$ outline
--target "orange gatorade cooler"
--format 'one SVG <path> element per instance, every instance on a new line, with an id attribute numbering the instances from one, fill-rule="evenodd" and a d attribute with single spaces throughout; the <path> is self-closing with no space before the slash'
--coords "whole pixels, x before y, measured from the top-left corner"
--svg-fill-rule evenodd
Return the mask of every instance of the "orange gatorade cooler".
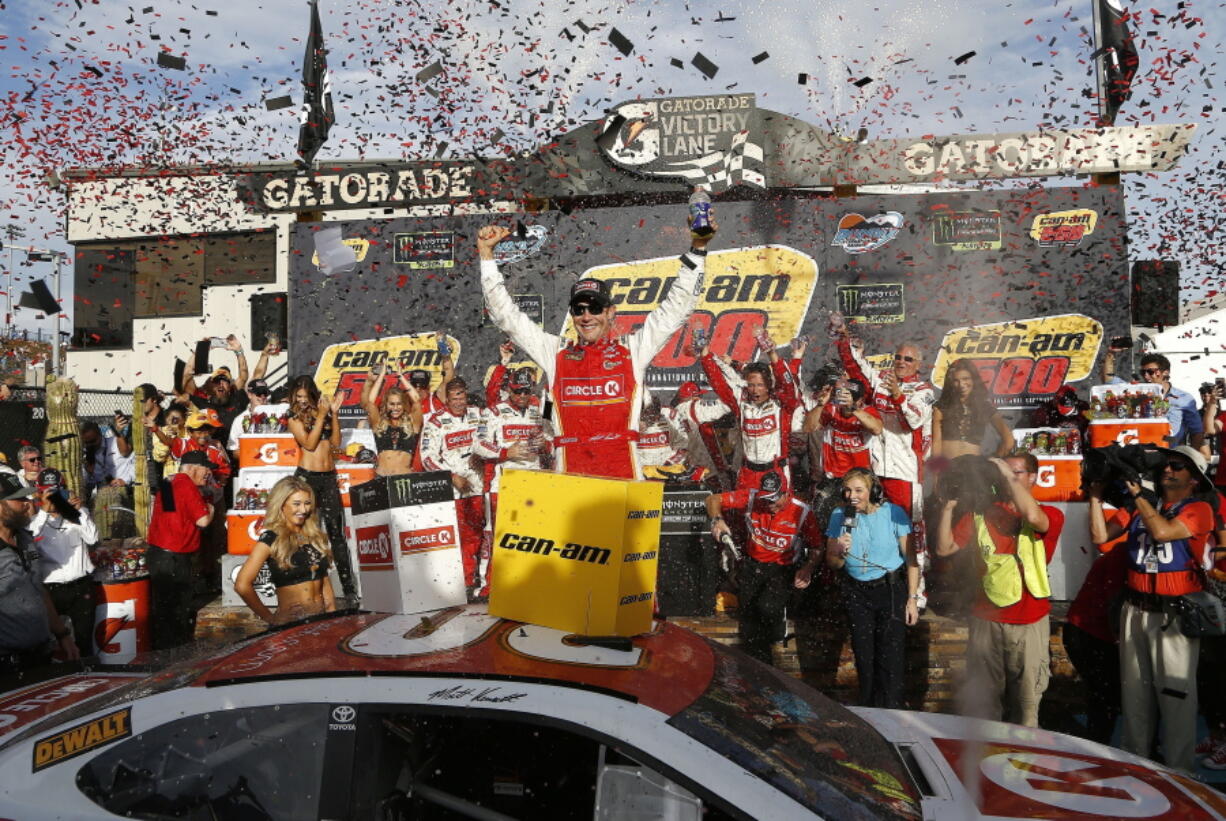
<path id="1" fill-rule="evenodd" d="M 1143 418 L 1127 419 L 1110 418 L 1091 420 L 1089 430 L 1090 447 L 1103 447 L 1113 444 L 1125 445 L 1136 444 L 1150 444 L 1165 445 L 1165 438 L 1170 434 L 1170 422 L 1164 418 Z"/>
<path id="2" fill-rule="evenodd" d="M 265 511 L 261 510 L 232 510 L 227 513 L 227 550 L 228 554 L 243 555 L 250 554 L 263 528 Z"/>
<path id="3" fill-rule="evenodd" d="M 150 579 L 146 577 L 103 582 L 96 587 L 94 651 L 103 663 L 120 664 L 130 662 L 139 652 L 146 652 L 152 649 L 150 622 Z"/>
<path id="4" fill-rule="evenodd" d="M 300 450 L 292 434 L 240 434 L 238 438 L 239 444 L 239 468 L 282 466 L 295 467 L 299 464 Z"/>
<path id="5" fill-rule="evenodd" d="M 1082 460 L 1080 455 L 1036 455 L 1039 465 L 1039 470 L 1035 486 L 1031 490 L 1033 497 L 1040 502 L 1055 502 L 1084 501 L 1084 494 L 1080 489 Z"/>
<path id="6" fill-rule="evenodd" d="M 348 463 L 338 462 L 336 468 L 338 484 L 343 505 L 346 509 L 351 506 L 350 489 L 371 480 L 375 475 L 375 466 L 371 464 L 359 463 Z"/>

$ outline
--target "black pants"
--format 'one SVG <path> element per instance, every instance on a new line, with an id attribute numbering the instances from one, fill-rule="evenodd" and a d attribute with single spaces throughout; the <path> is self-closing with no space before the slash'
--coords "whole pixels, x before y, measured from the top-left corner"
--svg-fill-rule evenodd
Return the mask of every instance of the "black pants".
<path id="1" fill-rule="evenodd" d="M 1215 738 L 1223 738 L 1226 731 L 1226 699 L 1221 696 L 1222 677 L 1226 667 L 1226 636 L 1206 636 L 1200 638 L 1200 657 L 1198 667 L 1198 692 L 1205 695 L 1198 699 L 1199 708 Z"/>
<path id="2" fill-rule="evenodd" d="M 908 593 L 903 568 L 888 574 L 880 580 L 860 582 L 845 575 L 841 585 L 849 620 L 852 647 L 859 684 L 859 703 L 864 706 L 898 709 L 902 707 L 905 664 L 905 609 Z"/>
<path id="3" fill-rule="evenodd" d="M 60 583 L 48 583 L 44 585 L 60 617 L 68 616 L 71 620 L 75 642 L 82 657 L 93 655 L 93 641 L 95 609 L 94 582 L 88 575 L 70 582 Z"/>
<path id="4" fill-rule="evenodd" d="M 333 557 L 342 586 L 344 595 L 355 603 L 357 598 L 348 546 L 344 537 L 343 506 L 335 471 L 309 471 L 299 467 L 294 476 L 304 479 L 314 491 L 320 519 L 328 535 Z"/>
<path id="5" fill-rule="evenodd" d="M 759 562 L 747 556 L 742 563 L 739 574 L 738 607 L 740 641 L 742 649 L 749 655 L 768 664 L 773 663 L 771 645 L 783 638 L 785 629 L 784 618 L 785 606 L 791 590 L 794 571 L 792 566 Z"/>
<path id="6" fill-rule="evenodd" d="M 1081 681 L 1086 703 L 1087 727 L 1084 735 L 1087 739 L 1105 744 L 1110 744 L 1116 722 L 1121 712 L 1121 689 L 1119 648 L 1116 643 L 1104 641 L 1088 633 L 1071 623 L 1066 622 L 1062 629 L 1062 639 L 1065 650 Z"/>
<path id="7" fill-rule="evenodd" d="M 151 545 L 146 552 L 146 559 L 151 585 L 151 637 L 154 650 L 162 650 L 190 643 L 194 638 L 196 614 L 193 598 L 193 555 L 189 553 L 176 553 Z"/>

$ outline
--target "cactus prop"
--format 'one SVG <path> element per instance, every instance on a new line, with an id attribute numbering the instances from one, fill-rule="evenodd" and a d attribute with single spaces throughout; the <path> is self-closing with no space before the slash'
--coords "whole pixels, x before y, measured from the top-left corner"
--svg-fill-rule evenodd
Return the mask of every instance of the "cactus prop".
<path id="1" fill-rule="evenodd" d="M 143 539 L 147 534 L 147 529 L 151 514 L 150 462 L 149 457 L 151 446 L 150 442 L 151 434 L 144 426 L 143 389 L 137 388 L 134 395 L 133 403 L 131 435 L 135 462 L 135 484 L 133 489 L 136 530 Z"/>
<path id="2" fill-rule="evenodd" d="M 79 497 L 85 498 L 83 483 L 83 449 L 80 438 L 77 414 L 78 406 L 78 387 L 72 380 L 61 378 L 49 383 L 46 393 L 46 406 L 48 425 L 42 449 L 45 457 L 45 464 L 60 471 L 66 486 Z"/>

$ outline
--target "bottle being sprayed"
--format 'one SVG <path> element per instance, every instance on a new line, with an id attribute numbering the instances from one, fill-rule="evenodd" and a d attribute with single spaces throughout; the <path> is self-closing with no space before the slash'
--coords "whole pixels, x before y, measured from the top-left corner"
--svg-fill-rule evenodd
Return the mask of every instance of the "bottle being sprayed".
<path id="1" fill-rule="evenodd" d="M 695 237 L 705 237 L 711 235 L 714 231 L 710 220 L 711 208 L 711 199 L 709 194 L 702 186 L 696 186 L 688 201 L 689 211 L 689 218 L 691 234 Z"/>

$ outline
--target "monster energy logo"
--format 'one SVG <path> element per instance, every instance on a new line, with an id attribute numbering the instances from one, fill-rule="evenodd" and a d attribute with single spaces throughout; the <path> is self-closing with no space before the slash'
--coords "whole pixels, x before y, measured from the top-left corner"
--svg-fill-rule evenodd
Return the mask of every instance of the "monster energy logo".
<path id="1" fill-rule="evenodd" d="M 871 285 L 847 285 L 837 287 L 837 301 L 841 312 L 846 316 L 861 322 L 883 324 L 903 321 L 905 313 L 903 283 L 884 283 Z"/>

